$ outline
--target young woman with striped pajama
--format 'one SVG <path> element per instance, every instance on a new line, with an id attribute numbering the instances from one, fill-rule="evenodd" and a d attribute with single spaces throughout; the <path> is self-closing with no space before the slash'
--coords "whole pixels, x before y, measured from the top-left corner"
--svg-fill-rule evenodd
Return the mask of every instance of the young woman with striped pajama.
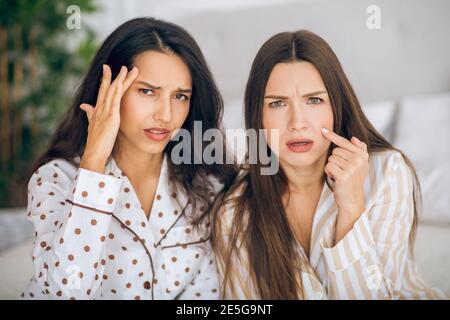
<path id="1" fill-rule="evenodd" d="M 334 52 L 322 38 L 308 31 L 278 33 L 267 41 L 258 52 L 251 70 L 245 93 L 245 121 L 247 129 L 267 129 L 266 140 L 275 161 L 279 161 L 280 169 L 275 175 L 260 175 L 262 164 L 245 165 L 231 189 L 217 203 L 214 221 L 213 245 L 216 253 L 221 279 L 221 294 L 222 298 L 259 299 L 416 299 L 446 298 L 440 290 L 428 288 L 418 275 L 412 256 L 412 245 L 417 218 L 419 187 L 414 169 L 407 157 L 382 137 L 365 117 L 355 94 Z"/>

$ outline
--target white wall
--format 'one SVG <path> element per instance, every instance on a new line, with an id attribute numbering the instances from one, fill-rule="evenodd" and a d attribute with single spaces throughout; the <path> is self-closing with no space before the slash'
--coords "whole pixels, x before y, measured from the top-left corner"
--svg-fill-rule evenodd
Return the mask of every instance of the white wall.
<path id="1" fill-rule="evenodd" d="M 443 92 L 450 90 L 450 0 L 387 0 L 295 1 L 255 0 L 239 1 L 235 0 L 147 1 L 140 0 L 122 1 L 104 1 L 98 1 L 104 8 L 104 12 L 84 18 L 87 23 L 94 26 L 102 39 L 121 23 L 136 16 L 154 16 L 178 23 L 191 32 L 203 49 L 226 100 L 230 101 L 242 97 L 248 72 L 256 51 L 268 37 L 278 32 L 306 28 L 312 30 L 328 40 L 340 59 L 361 100 L 366 103 L 390 99 L 397 99 L 405 95 Z M 366 26 L 366 8 L 371 4 L 377 4 L 381 10 L 381 30 L 368 30 Z"/>

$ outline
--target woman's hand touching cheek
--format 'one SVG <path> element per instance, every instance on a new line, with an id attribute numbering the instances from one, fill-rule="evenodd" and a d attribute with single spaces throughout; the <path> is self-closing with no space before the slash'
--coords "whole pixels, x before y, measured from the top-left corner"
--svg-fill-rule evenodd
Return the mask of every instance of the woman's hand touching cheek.
<path id="1" fill-rule="evenodd" d="M 369 164 L 369 155 L 367 149 L 367 145 L 354 136 L 350 141 L 323 127 L 322 132 L 324 137 L 336 145 L 325 166 L 324 170 L 328 177 L 332 178 L 335 182 L 334 189 L 334 196 L 338 209 L 338 217 L 336 223 L 336 228 L 335 243 L 337 243 L 352 229 L 353 225 L 365 210 L 366 202 L 365 204 L 364 183 L 368 174 Z"/>

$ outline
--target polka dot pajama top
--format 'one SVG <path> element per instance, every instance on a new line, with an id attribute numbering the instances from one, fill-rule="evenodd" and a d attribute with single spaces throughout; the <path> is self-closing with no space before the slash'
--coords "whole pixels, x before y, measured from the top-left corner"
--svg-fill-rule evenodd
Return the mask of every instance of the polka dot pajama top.
<path id="1" fill-rule="evenodd" d="M 191 226 L 187 218 L 192 210 L 189 204 L 183 214 L 183 209 L 188 201 L 184 194 L 171 191 L 167 174 L 167 158 L 164 159 L 152 209 L 148 220 L 130 182 L 110 156 L 104 175 L 76 167 L 64 160 L 53 160 L 37 170 L 30 179 L 28 194 L 28 217 L 34 225 L 35 237 L 33 253 L 34 275 L 21 297 L 27 299 L 214 299 L 219 298 L 217 271 L 208 235 Z"/>

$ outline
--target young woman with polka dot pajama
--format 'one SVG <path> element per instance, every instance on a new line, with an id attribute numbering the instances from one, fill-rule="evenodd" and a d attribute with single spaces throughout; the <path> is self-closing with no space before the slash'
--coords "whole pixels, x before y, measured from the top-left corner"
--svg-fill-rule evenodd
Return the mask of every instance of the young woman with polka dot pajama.
<path id="1" fill-rule="evenodd" d="M 181 127 L 191 132 L 195 121 L 202 121 L 202 131 L 219 127 L 223 103 L 200 49 L 190 35 L 179 26 L 150 18 L 138 18 L 124 23 L 107 38 L 100 48 L 65 118 L 58 128 L 49 148 L 38 161 L 29 182 L 28 199 L 28 216 L 35 226 L 35 242 L 33 252 L 34 275 L 21 297 L 28 299 L 215 299 L 219 297 L 216 267 L 210 244 L 210 226 L 205 214 L 218 190 L 228 188 L 236 173 L 234 166 L 183 163 L 176 166 L 171 159 L 171 152 L 176 144 L 171 140 Z"/>

